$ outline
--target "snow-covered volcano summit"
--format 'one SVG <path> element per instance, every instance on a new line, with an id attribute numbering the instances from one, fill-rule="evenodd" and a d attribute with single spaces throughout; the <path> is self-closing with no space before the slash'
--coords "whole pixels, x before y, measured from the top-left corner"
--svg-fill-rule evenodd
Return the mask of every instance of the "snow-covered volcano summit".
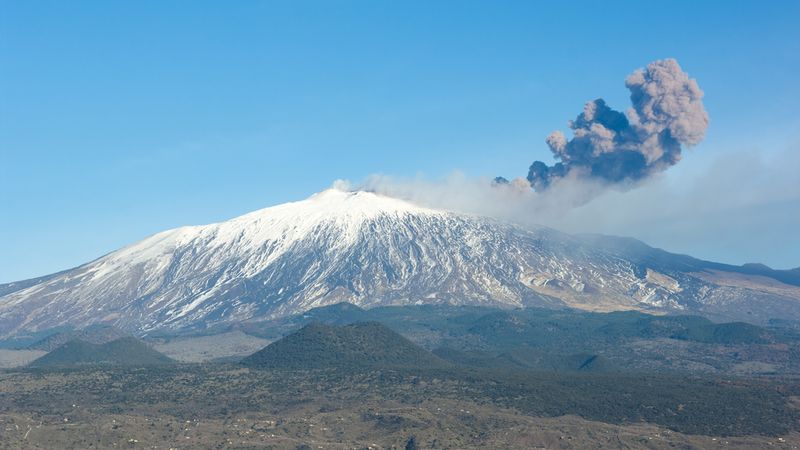
<path id="1" fill-rule="evenodd" d="M 441 212 L 419 207 L 404 201 L 367 192 L 348 192 L 336 189 L 328 189 L 301 201 L 288 203 L 256 211 L 225 222 L 201 226 L 182 227 L 160 233 L 104 257 L 92 264 L 95 276 L 108 274 L 127 266 L 143 264 L 148 268 L 143 272 L 157 274 L 175 263 L 177 258 L 183 255 L 182 249 L 192 248 L 192 254 L 204 254 L 201 262 L 205 268 L 228 268 L 223 272 L 230 278 L 254 276 L 268 267 L 290 249 L 295 249 L 299 243 L 315 237 L 327 236 L 333 239 L 328 243 L 330 250 L 342 249 L 354 244 L 365 224 L 390 220 L 402 221 L 409 216 L 441 216 Z M 226 265 L 240 260 L 234 272 Z M 186 267 L 197 271 L 201 267 Z"/>
<path id="2" fill-rule="evenodd" d="M 423 303 L 485 304 L 516 307 L 531 304 L 563 304 L 590 309 L 641 309 L 692 310 L 715 296 L 714 285 L 686 272 L 686 262 L 679 271 L 661 260 L 648 262 L 626 257 L 626 253 L 544 228 L 528 229 L 484 218 L 425 208 L 401 200 L 367 192 L 350 192 L 330 188 L 301 201 L 271 207 L 216 224 L 184 227 L 162 232 L 79 267 L 42 278 L 0 286 L 0 336 L 64 325 L 80 327 L 103 321 L 140 334 L 157 329 L 176 329 L 261 319 L 303 312 L 314 307 L 346 301 L 363 306 Z"/>
<path id="3" fill-rule="evenodd" d="M 300 312 L 318 306 L 345 300 L 364 305 L 413 302 L 421 298 L 434 299 L 456 273 L 468 273 L 462 259 L 480 248 L 487 232 L 473 219 L 417 206 L 405 201 L 372 193 L 328 189 L 304 200 L 262 209 L 221 223 L 177 228 L 157 234 L 77 268 L 33 283 L 16 283 L 23 288 L 0 297 L 0 328 L 5 332 L 16 329 L 49 327 L 68 323 L 79 327 L 100 320 L 143 331 L 163 327 L 180 327 L 201 322 L 235 321 Z M 495 286 L 476 286 L 470 290 L 452 287 L 440 294 L 448 298 L 464 295 L 463 302 L 494 302 Z M 521 304 L 519 297 L 504 292 L 497 301 Z M 14 285 L 2 287 L 8 292 Z M 465 243 L 470 252 L 463 253 Z"/>

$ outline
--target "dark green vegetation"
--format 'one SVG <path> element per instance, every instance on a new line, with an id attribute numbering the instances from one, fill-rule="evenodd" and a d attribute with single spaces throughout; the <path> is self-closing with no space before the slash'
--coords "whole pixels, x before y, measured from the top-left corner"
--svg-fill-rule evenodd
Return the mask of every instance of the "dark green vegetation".
<path id="1" fill-rule="evenodd" d="M 143 366 L 163 364 L 170 364 L 172 360 L 151 348 L 143 342 L 135 338 L 125 337 L 102 344 L 95 344 L 81 340 L 71 340 L 36 360 L 31 363 L 30 367 L 78 366 L 83 365 L 114 365 Z"/>
<path id="2" fill-rule="evenodd" d="M 342 326 L 334 326 L 313 322 L 296 332 L 271 344 L 243 360 L 242 364 L 249 367 L 307 369 L 336 367 L 353 368 L 365 367 L 378 368 L 437 367 L 446 365 L 445 362 L 382 324 L 374 322 L 363 322 Z"/>
<path id="3" fill-rule="evenodd" d="M 699 316 L 657 316 L 636 312 L 595 313 L 569 309 L 555 309 L 532 308 L 512 310 L 464 306 L 430 305 L 395 307 L 383 307 L 367 310 L 345 303 L 314 309 L 302 315 L 276 321 L 241 324 L 237 327 L 251 334 L 274 338 L 279 333 L 294 329 L 306 323 L 319 322 L 330 324 L 344 324 L 367 321 L 373 321 L 404 328 L 440 330 L 453 337 L 470 334 L 494 343 L 527 341 L 536 345 L 548 345 L 566 340 L 566 345 L 579 345 L 587 338 L 609 340 L 635 337 L 644 339 L 665 338 L 697 342 L 721 344 L 766 344 L 800 339 L 800 334 L 790 334 L 783 328 L 765 328 L 740 322 L 718 324 Z"/>
<path id="4" fill-rule="evenodd" d="M 568 309 L 557 310 L 532 308 L 515 310 L 437 305 L 386 307 L 364 310 L 349 304 L 340 304 L 312 310 L 301 316 L 273 321 L 241 324 L 238 329 L 252 335 L 274 340 L 291 333 L 309 323 L 343 324 L 366 321 L 380 322 L 421 346 L 450 361 L 477 367 L 498 367 L 544 370 L 619 371 L 757 375 L 779 375 L 800 374 L 800 332 L 790 327 L 760 327 L 744 323 L 717 324 L 699 316 L 656 316 L 635 312 L 593 313 Z"/>
<path id="5" fill-rule="evenodd" d="M 442 391 L 432 387 L 431 395 L 440 395 L 453 389 L 470 399 L 480 399 L 537 416 L 577 415 L 587 419 L 616 423 L 644 422 L 655 423 L 684 433 L 728 435 L 759 433 L 772 434 L 786 433 L 800 417 L 789 408 L 787 400 L 774 390 L 756 383 L 688 377 L 614 373 L 610 374 L 585 374 L 569 371 L 555 371 L 563 367 L 572 367 L 577 371 L 602 369 L 609 363 L 597 355 L 577 355 L 563 359 L 555 370 L 546 372 L 518 369 L 542 356 L 536 352 L 518 351 L 477 361 L 465 352 L 439 350 L 439 355 L 458 363 L 486 367 L 479 370 L 449 365 L 379 323 L 360 322 L 352 325 L 332 326 L 313 322 L 294 333 L 277 341 L 242 361 L 248 368 L 297 369 L 316 378 L 345 384 L 352 383 L 351 377 L 367 377 L 370 381 L 356 383 L 368 386 L 377 386 L 391 398 L 391 386 L 410 383 L 420 389 L 436 379 L 453 385 Z M 491 328 L 491 335 L 498 336 L 509 326 L 507 316 L 503 313 L 478 322 Z M 330 369 L 310 373 L 307 369 Z M 703 337 L 716 336 L 713 332 Z"/>

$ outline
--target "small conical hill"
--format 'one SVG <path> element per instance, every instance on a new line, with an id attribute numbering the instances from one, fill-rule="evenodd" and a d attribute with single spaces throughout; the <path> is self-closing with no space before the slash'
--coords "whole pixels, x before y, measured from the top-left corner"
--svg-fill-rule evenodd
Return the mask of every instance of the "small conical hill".
<path id="1" fill-rule="evenodd" d="M 384 325 L 374 322 L 364 322 L 342 326 L 332 326 L 314 322 L 291 334 L 271 344 L 243 360 L 242 364 L 250 367 L 304 369 L 333 367 L 344 368 L 413 368 L 442 366 L 448 364 L 426 350 L 418 346 Z"/>
<path id="2" fill-rule="evenodd" d="M 79 366 L 77 365 L 110 365 L 143 366 L 172 363 L 171 359 L 151 348 L 141 341 L 132 337 L 125 337 L 102 344 L 95 344 L 78 339 L 69 341 L 32 362 L 29 367 Z"/>

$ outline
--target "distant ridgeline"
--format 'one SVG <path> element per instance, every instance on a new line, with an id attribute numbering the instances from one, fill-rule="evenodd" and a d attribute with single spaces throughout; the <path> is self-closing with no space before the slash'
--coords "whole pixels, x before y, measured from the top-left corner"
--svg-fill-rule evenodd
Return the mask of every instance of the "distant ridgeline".
<path id="1" fill-rule="evenodd" d="M 78 340 L 93 344 L 103 344 L 124 337 L 130 337 L 130 335 L 114 327 L 105 325 L 98 324 L 79 330 L 72 330 L 55 333 L 48 336 L 28 346 L 27 349 L 34 350 L 38 350 L 51 351 L 65 344 L 70 341 Z"/>
<path id="2" fill-rule="evenodd" d="M 313 309 L 301 315 L 270 321 L 244 323 L 233 327 L 218 328 L 218 332 L 236 328 L 252 335 L 275 339 L 307 324 L 317 322 L 332 325 L 340 325 L 361 322 L 379 322 L 407 334 L 422 328 L 446 331 L 454 338 L 465 335 L 478 336 L 490 343 L 502 344 L 506 341 L 534 345 L 585 345 L 587 340 L 615 340 L 628 337 L 647 338 L 665 338 L 715 344 L 766 344 L 788 339 L 793 340 L 800 336 L 792 331 L 793 326 L 762 327 L 742 322 L 715 323 L 701 316 L 654 315 L 633 311 L 605 313 L 596 313 L 565 308 L 561 309 L 533 308 L 506 310 L 489 307 L 436 305 L 393 306 L 364 309 L 348 303 L 339 304 Z"/>
<path id="3" fill-rule="evenodd" d="M 347 352 L 368 351 L 358 345 L 377 342 L 385 353 L 391 343 L 404 342 L 394 338 L 344 339 L 335 332 L 344 324 L 370 321 L 384 324 L 440 358 L 457 365 L 492 368 L 585 371 L 647 370 L 713 373 L 726 373 L 731 370 L 745 370 L 742 374 L 769 373 L 800 373 L 800 359 L 790 355 L 800 354 L 800 332 L 790 326 L 762 327 L 740 322 L 716 323 L 699 316 L 657 316 L 636 312 L 595 313 L 568 309 L 557 310 L 533 308 L 506 310 L 485 307 L 434 305 L 382 307 L 365 310 L 350 304 L 344 303 L 315 309 L 297 316 L 269 321 L 244 323 L 233 328 L 255 336 L 275 340 L 287 335 L 293 340 L 276 342 L 263 356 L 270 355 L 267 365 L 299 367 L 304 364 L 319 367 L 358 359 L 347 356 Z M 281 361 L 279 353 L 303 355 L 304 361 Z M 387 358 L 393 364 L 402 363 L 402 358 Z M 313 324 L 294 336 L 290 334 L 309 324 Z M 256 354 L 247 363 L 255 366 Z M 348 341 L 350 347 L 338 344 Z"/>

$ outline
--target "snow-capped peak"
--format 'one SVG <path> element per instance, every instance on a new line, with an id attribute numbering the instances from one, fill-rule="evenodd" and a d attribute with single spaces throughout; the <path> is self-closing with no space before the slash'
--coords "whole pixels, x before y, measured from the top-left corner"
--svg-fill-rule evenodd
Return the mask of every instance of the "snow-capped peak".
<path id="1" fill-rule="evenodd" d="M 338 238 L 334 244 L 339 247 L 351 244 L 365 222 L 378 219 L 400 218 L 405 215 L 437 215 L 443 212 L 418 206 L 406 201 L 366 191 L 347 191 L 335 188 L 331 188 L 312 195 L 304 200 L 287 203 L 259 210 L 222 222 L 198 226 L 186 226 L 159 233 L 137 243 L 101 258 L 94 271 L 95 277 L 108 275 L 120 264 L 155 263 L 159 266 L 169 264 L 176 248 L 198 244 L 211 249 L 219 256 L 248 254 L 269 248 L 262 258 L 257 258 L 258 263 L 248 268 L 247 275 L 260 270 L 281 255 L 296 242 L 316 232 L 335 233 Z"/>
<path id="2" fill-rule="evenodd" d="M 233 220 L 247 221 L 256 218 L 265 218 L 273 220 L 284 218 L 303 218 L 305 222 L 325 219 L 348 220 L 360 220 L 388 214 L 439 214 L 439 211 L 415 205 L 407 201 L 367 191 L 348 191 L 335 188 L 331 188 L 314 194 L 302 201 L 292 202 L 259 210 L 239 217 Z"/>
<path id="3" fill-rule="evenodd" d="M 426 303 L 488 304 L 518 307 L 528 304 L 561 304 L 607 310 L 646 307 L 682 309 L 681 298 L 709 297 L 711 290 L 679 272 L 647 270 L 606 250 L 594 250 L 552 230 L 522 228 L 483 218 L 426 208 L 403 200 L 369 192 L 333 188 L 313 195 L 305 200 L 269 207 L 219 223 L 178 228 L 157 234 L 77 268 L 32 282 L 0 295 L 0 335 L 70 324 L 79 327 L 103 321 L 141 334 L 159 328 L 199 327 L 301 313 L 314 307 L 346 301 L 362 306 Z"/>

